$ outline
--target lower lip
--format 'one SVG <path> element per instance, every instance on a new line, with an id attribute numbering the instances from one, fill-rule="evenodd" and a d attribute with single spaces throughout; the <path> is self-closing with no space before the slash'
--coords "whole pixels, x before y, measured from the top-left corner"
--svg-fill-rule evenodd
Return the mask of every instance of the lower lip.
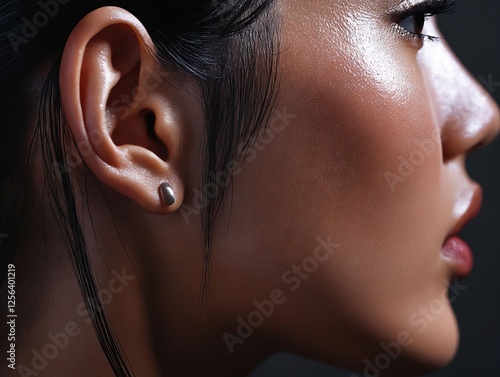
<path id="1" fill-rule="evenodd" d="M 452 264 L 454 273 L 457 278 L 461 278 L 465 277 L 471 273 L 473 266 L 473 256 L 471 250 L 469 246 L 465 241 L 460 238 L 456 236 L 452 236 L 446 241 L 442 247 L 442 254 L 446 260 L 447 260 Z"/>

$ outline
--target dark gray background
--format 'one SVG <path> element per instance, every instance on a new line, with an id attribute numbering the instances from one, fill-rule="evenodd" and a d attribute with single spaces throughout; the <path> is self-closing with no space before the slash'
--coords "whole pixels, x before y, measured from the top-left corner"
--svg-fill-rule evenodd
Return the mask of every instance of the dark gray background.
<path id="1" fill-rule="evenodd" d="M 496 279 L 500 274 L 500 138 L 493 144 L 472 154 L 467 161 L 470 176 L 484 187 L 484 205 L 478 217 L 464 229 L 461 235 L 471 246 L 475 255 L 475 265 L 472 274 L 461 282 L 468 287 L 453 304 L 461 330 L 461 340 L 458 353 L 454 361 L 448 367 L 425 377 L 500 377 L 500 282 Z M 447 41 L 474 77 L 499 83 L 489 87 L 485 86 L 499 104 L 500 101 L 500 0 L 462 0 L 454 14 L 440 17 L 439 23 Z M 290 355 L 279 355 L 270 359 L 254 372 L 250 377 L 349 377 L 351 372 L 337 369 Z"/>

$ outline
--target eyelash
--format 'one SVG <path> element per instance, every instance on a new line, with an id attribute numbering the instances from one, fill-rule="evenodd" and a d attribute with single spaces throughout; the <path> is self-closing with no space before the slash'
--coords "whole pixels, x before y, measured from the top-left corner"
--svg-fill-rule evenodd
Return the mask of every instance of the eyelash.
<path id="1" fill-rule="evenodd" d="M 428 19 L 433 16 L 441 14 L 451 14 L 460 1 L 456 0 L 427 0 L 420 3 L 398 10 L 393 13 L 399 21 L 393 25 L 396 31 L 406 36 L 419 39 L 423 41 L 439 41 L 439 37 L 413 32 L 399 24 L 411 17 L 414 17 L 416 22 L 423 27 Z"/>

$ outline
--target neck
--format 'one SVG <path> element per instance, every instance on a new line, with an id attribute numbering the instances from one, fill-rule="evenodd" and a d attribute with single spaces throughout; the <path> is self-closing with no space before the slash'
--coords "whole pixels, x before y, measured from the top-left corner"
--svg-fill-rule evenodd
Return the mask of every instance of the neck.
<path id="1" fill-rule="evenodd" d="M 85 375 L 111 377 L 115 376 L 99 342 L 91 320 L 91 314 L 87 310 L 70 257 L 67 245 L 62 241 L 59 233 L 49 226 L 50 222 L 45 221 L 43 229 L 38 226 L 27 227 L 22 234 L 30 234 L 30 239 L 22 237 L 14 261 L 16 272 L 16 371 L 8 369 L 12 376 L 55 376 L 72 375 L 85 371 Z M 119 240 L 105 237 L 91 237 L 85 233 L 85 240 L 95 240 L 87 244 L 88 250 L 96 280 L 98 295 L 115 333 L 136 375 L 143 376 L 158 376 L 152 343 L 149 337 L 150 331 L 147 327 L 148 321 L 145 315 L 142 289 L 132 266 L 119 260 L 107 258 L 108 253 L 103 253 L 109 246 L 108 242 L 112 242 L 116 245 Z M 97 250 L 97 244 L 106 239 L 102 245 Z M 92 228 L 85 226 L 89 233 L 93 233 Z"/>
<path id="2" fill-rule="evenodd" d="M 262 349 L 256 334 L 235 354 L 231 354 L 224 343 L 225 321 L 221 313 L 209 313 L 198 332 L 200 280 L 202 275 L 202 263 L 198 258 L 195 245 L 191 246 L 183 240 L 197 238 L 170 224 L 166 227 L 175 237 L 166 240 L 163 229 L 156 225 L 157 218 L 153 216 L 140 218 L 142 212 L 134 212 L 135 205 L 97 200 L 100 192 L 91 192 L 93 200 L 89 208 L 80 209 L 86 244 L 101 302 L 114 332 L 135 375 L 144 377 L 164 375 L 187 376 L 245 376 L 270 354 Z M 61 239 L 61 233 L 55 221 L 47 221 L 47 208 L 34 215 L 33 225 L 24 231 L 30 238 L 23 237 L 18 249 L 16 262 L 18 330 L 16 363 L 17 369 L 11 376 L 54 376 L 73 375 L 83 370 L 87 376 L 115 377 L 98 339 L 76 277 L 67 245 Z M 114 218 L 109 211 L 103 211 L 110 203 L 115 213 Z M 150 232 L 152 237 L 136 237 Z M 234 325 L 234 314 L 228 320 Z M 40 229 L 40 219 L 45 219 L 44 224 Z"/>

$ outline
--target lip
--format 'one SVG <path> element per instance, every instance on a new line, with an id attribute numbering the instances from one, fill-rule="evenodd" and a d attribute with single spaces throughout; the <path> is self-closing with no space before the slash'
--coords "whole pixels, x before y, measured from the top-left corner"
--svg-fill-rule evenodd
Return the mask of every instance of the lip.
<path id="1" fill-rule="evenodd" d="M 473 267 L 473 254 L 468 244 L 457 235 L 464 227 L 467 223 L 477 216 L 481 208 L 483 199 L 483 193 L 482 189 L 479 185 L 475 185 L 472 189 L 472 193 L 468 204 L 455 225 L 447 236 L 445 241 L 442 246 L 441 252 L 443 257 L 450 265 L 454 277 L 459 278 L 463 278 L 469 275 Z"/>

